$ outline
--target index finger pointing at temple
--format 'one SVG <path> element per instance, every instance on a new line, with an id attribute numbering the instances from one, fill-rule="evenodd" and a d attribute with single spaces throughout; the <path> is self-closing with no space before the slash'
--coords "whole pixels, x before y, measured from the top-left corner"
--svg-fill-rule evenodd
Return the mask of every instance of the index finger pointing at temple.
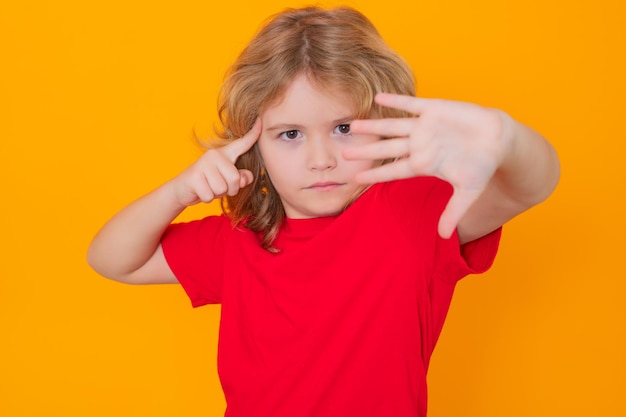
<path id="1" fill-rule="evenodd" d="M 262 126 L 260 118 L 258 118 L 253 126 L 244 136 L 240 138 L 235 140 L 226 146 L 225 152 L 231 161 L 234 162 L 243 154 L 249 150 L 256 142 L 260 136 L 262 130 Z"/>

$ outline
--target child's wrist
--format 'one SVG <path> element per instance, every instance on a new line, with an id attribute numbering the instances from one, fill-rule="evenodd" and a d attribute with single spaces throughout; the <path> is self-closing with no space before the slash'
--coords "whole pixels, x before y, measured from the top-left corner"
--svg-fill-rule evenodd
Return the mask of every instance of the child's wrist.
<path id="1" fill-rule="evenodd" d="M 190 205 L 185 203 L 181 198 L 178 186 L 176 183 L 175 179 L 174 179 L 167 182 L 157 189 L 158 196 L 159 202 L 163 208 L 171 210 L 171 212 L 178 214 Z"/>

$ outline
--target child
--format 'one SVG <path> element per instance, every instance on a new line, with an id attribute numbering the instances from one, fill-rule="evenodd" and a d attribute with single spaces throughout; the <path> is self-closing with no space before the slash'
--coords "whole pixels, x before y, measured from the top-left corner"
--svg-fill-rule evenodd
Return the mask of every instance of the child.
<path id="1" fill-rule="evenodd" d="M 468 274 L 486 271 L 495 257 L 503 223 L 548 197 L 558 181 L 559 164 L 553 148 L 539 135 L 500 111 L 466 103 L 416 98 L 411 70 L 382 40 L 370 21 L 351 8 L 287 10 L 275 16 L 258 33 L 231 68 L 223 86 L 219 108 L 222 144 L 209 150 L 184 172 L 116 214 L 93 239 L 88 258 L 93 268 L 106 277 L 131 284 L 181 283 L 194 306 L 221 302 L 218 366 L 229 416 L 426 416 L 426 372 L 457 281 Z M 170 224 L 185 207 L 222 198 L 225 214 L 182 224 Z"/>

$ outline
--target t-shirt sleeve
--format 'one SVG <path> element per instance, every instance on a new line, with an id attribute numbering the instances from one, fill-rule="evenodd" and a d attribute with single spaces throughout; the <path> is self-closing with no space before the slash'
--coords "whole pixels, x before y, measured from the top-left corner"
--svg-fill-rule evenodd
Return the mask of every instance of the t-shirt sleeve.
<path id="1" fill-rule="evenodd" d="M 440 237 L 438 233 L 438 225 L 441 214 L 445 208 L 452 194 L 452 188 L 449 183 L 433 177 L 418 177 L 397 183 L 390 192 L 395 195 L 397 205 L 395 209 L 406 221 L 406 230 L 415 236 L 423 242 L 429 242 L 430 244 L 420 245 L 432 259 L 433 277 L 452 284 L 469 274 L 478 274 L 487 271 L 492 265 L 498 250 L 502 228 L 497 229 L 490 233 L 466 244 L 460 245 L 456 231 L 448 240 Z"/>
<path id="2" fill-rule="evenodd" d="M 169 226 L 162 237 L 161 242 L 165 258 L 169 266 L 191 300 L 192 306 L 197 307 L 208 304 L 221 303 L 222 286 L 224 273 L 224 265 L 223 260 L 228 233 L 232 228 L 230 221 L 225 215 L 220 216 L 210 216 L 203 219 L 184 223 L 176 223 Z"/>

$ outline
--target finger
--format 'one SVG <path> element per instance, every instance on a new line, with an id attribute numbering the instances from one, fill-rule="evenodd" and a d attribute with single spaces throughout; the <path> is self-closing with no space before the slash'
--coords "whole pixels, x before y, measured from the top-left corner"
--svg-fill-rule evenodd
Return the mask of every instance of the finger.
<path id="1" fill-rule="evenodd" d="M 371 184 L 380 182 L 384 182 L 413 177 L 417 175 L 407 159 L 402 159 L 384 165 L 367 170 L 356 175 L 356 182 L 364 184 Z"/>
<path id="2" fill-rule="evenodd" d="M 454 192 L 442 214 L 439 222 L 438 229 L 440 236 L 447 239 L 451 236 L 465 214 L 477 199 L 481 193 L 481 190 L 467 189 L 461 189 L 455 188 Z"/>
<path id="3" fill-rule="evenodd" d="M 214 189 L 215 193 L 219 195 L 227 195 L 232 196 L 236 195 L 241 187 L 242 178 L 241 174 L 242 170 L 237 169 L 230 161 L 225 160 L 221 160 L 216 163 L 215 167 L 217 171 L 216 176 L 212 183 L 217 187 L 221 187 L 218 189 Z M 222 181 L 218 180 L 221 178 Z"/>
<path id="4" fill-rule="evenodd" d="M 249 150 L 256 142 L 260 136 L 262 129 L 261 119 L 257 118 L 252 128 L 241 138 L 237 139 L 225 146 L 224 151 L 227 156 L 232 163 L 236 162 L 237 158 Z"/>
<path id="5" fill-rule="evenodd" d="M 203 176 L 198 175 L 193 181 L 191 185 L 192 192 L 194 193 L 198 200 L 207 203 L 213 200 L 216 196 L 206 178 Z"/>
<path id="6" fill-rule="evenodd" d="M 198 200 L 203 202 L 204 203 L 209 203 L 214 200 L 216 196 L 208 186 L 196 189 L 195 192 L 196 195 Z M 194 201 L 192 204 L 196 203 Z"/>
<path id="7" fill-rule="evenodd" d="M 205 180 L 216 197 L 220 197 L 226 194 L 229 190 L 229 186 L 221 170 L 217 167 L 210 167 L 212 168 L 205 173 Z"/>
<path id="8" fill-rule="evenodd" d="M 384 137 L 406 137 L 410 134 L 415 125 L 416 119 L 412 118 L 388 118 L 386 119 L 365 119 L 355 120 L 350 123 L 350 129 L 352 134 L 369 134 Z"/>
<path id="9" fill-rule="evenodd" d="M 425 111 L 430 99 L 419 98 L 412 96 L 387 93 L 378 93 L 375 98 L 376 103 L 386 107 L 394 108 L 399 110 L 403 110 L 416 115 L 420 115 Z"/>
<path id="10" fill-rule="evenodd" d="M 351 146 L 344 149 L 343 154 L 344 158 L 348 160 L 378 160 L 402 157 L 409 153 L 409 143 L 408 139 L 400 138 L 389 139 L 360 146 Z"/>

